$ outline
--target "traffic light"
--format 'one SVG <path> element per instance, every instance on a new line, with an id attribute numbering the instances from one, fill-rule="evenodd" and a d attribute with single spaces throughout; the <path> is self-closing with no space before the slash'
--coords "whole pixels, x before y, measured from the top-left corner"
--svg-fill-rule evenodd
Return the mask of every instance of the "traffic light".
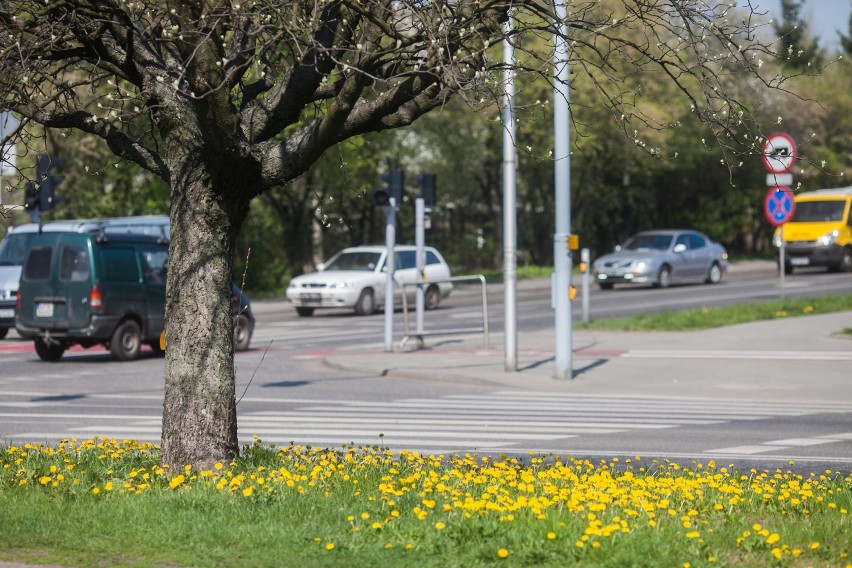
<path id="1" fill-rule="evenodd" d="M 380 177 L 383 183 L 379 188 L 374 189 L 373 194 L 373 201 L 375 206 L 386 206 L 390 204 L 390 198 L 395 199 L 397 208 L 401 205 L 403 192 L 404 180 L 404 172 L 400 169 L 394 169 L 390 171 L 383 173 Z"/>
<path id="2" fill-rule="evenodd" d="M 37 158 L 37 162 L 36 167 L 37 171 L 38 197 L 38 206 L 40 210 L 47 211 L 53 208 L 54 204 L 59 203 L 59 198 L 54 193 L 56 187 L 62 182 L 61 178 L 53 174 L 52 169 L 60 165 L 60 161 L 56 158 L 47 154 L 40 154 Z"/>
<path id="3" fill-rule="evenodd" d="M 436 175 L 433 173 L 425 173 L 417 177 L 417 181 L 422 187 L 421 196 L 424 200 L 425 207 L 433 207 L 436 202 Z"/>
<path id="4" fill-rule="evenodd" d="M 25 194 L 24 209 L 31 211 L 36 208 L 39 204 L 39 198 L 38 191 L 34 183 L 28 182 L 25 186 Z"/>

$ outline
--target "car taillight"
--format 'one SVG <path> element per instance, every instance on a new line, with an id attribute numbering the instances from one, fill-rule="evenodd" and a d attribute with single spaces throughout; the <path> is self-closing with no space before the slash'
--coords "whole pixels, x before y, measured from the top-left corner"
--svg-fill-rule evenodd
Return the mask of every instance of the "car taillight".
<path id="1" fill-rule="evenodd" d="M 102 309 L 102 293 L 99 284 L 94 284 L 91 289 L 90 294 L 90 309 L 94 310 L 98 310 Z"/>
<path id="2" fill-rule="evenodd" d="M 19 289 L 17 292 L 16 290 L 16 303 L 15 307 L 16 311 L 20 311 L 22 306 L 21 293 Z"/>

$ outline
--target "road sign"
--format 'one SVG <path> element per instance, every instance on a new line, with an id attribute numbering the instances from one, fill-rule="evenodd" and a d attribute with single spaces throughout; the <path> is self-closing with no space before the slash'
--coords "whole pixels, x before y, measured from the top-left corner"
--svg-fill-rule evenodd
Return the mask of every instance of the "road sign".
<path id="1" fill-rule="evenodd" d="M 763 148 L 762 159 L 765 167 L 771 173 L 783 173 L 788 172 L 793 165 L 797 156 L 795 143 L 791 137 L 784 133 L 776 133 L 769 136 Z"/>
<path id="2" fill-rule="evenodd" d="M 767 219 L 772 225 L 777 226 L 782 225 L 792 218 L 795 208 L 794 194 L 788 187 L 780 186 L 776 186 L 769 189 L 765 197 L 764 204 L 764 211 Z"/>

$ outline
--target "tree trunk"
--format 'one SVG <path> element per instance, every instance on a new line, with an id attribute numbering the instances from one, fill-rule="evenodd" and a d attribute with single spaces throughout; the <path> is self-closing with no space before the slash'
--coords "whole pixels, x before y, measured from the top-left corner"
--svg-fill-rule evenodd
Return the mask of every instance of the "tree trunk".
<path id="1" fill-rule="evenodd" d="M 226 462 L 238 454 L 238 449 L 231 302 L 232 262 L 237 234 L 248 210 L 247 185 L 251 176 L 240 176 L 238 167 L 226 168 L 222 161 L 212 165 L 203 158 L 205 151 L 182 149 L 181 169 L 172 176 L 171 231 L 166 307 L 165 391 L 162 430 L 162 462 L 174 468 L 190 465 L 197 468 L 210 468 L 217 462 Z"/>

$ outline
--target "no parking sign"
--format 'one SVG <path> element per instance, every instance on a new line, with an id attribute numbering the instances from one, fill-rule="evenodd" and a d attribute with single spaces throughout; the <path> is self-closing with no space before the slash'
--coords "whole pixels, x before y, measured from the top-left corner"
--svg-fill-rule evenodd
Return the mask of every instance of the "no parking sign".
<path id="1" fill-rule="evenodd" d="M 793 191 L 790 188 L 782 186 L 776 186 L 769 189 L 765 197 L 764 204 L 764 211 L 767 219 L 772 225 L 777 226 L 782 225 L 791 219 L 795 211 L 795 204 Z"/>

